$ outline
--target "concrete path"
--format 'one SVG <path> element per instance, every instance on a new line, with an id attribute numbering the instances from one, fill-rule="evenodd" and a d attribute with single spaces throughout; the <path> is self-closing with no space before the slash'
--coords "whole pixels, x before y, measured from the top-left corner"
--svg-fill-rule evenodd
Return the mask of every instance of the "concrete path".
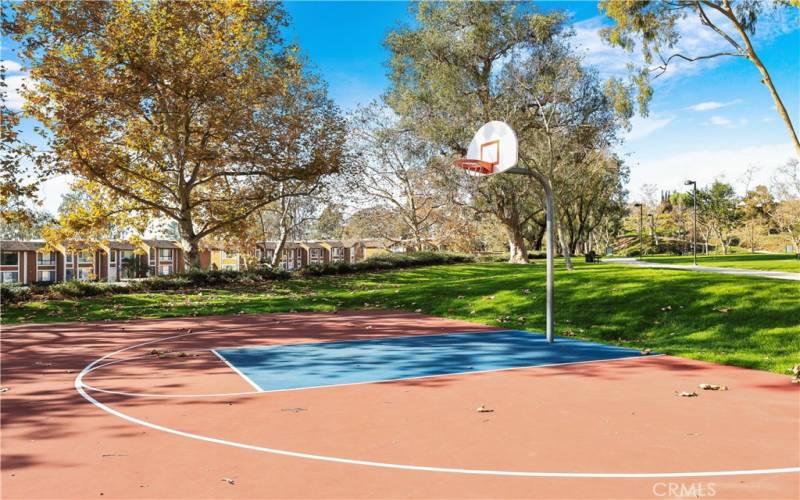
<path id="1" fill-rule="evenodd" d="M 666 264 L 651 262 L 637 260 L 633 258 L 606 258 L 602 261 L 610 263 L 637 266 L 651 268 L 661 268 L 668 269 L 725 274 L 787 280 L 800 281 L 800 273 L 746 269 L 739 268 L 719 267 L 670 264 Z"/>

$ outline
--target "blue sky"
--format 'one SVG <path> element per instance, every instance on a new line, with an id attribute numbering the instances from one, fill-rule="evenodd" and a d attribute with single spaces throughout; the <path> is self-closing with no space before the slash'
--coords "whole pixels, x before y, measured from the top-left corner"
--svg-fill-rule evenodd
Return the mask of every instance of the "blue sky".
<path id="1" fill-rule="evenodd" d="M 634 118 L 633 128 L 618 150 L 631 167 L 631 198 L 640 198 L 644 184 L 654 185 L 657 190 L 680 189 L 685 177 L 696 178 L 701 185 L 722 177 L 742 190 L 744 172 L 753 167 L 753 182 L 768 183 L 774 169 L 793 156 L 787 132 L 776 111 L 768 91 L 760 82 L 760 75 L 752 64 L 740 58 L 727 58 L 698 63 L 677 64 L 655 82 L 655 92 L 648 118 Z M 288 2 L 285 7 L 293 19 L 285 37 L 298 44 L 328 83 L 331 97 L 346 111 L 379 96 L 388 86 L 386 62 L 389 56 L 381 44 L 386 33 L 401 23 L 414 23 L 406 2 Z M 796 127 L 800 129 L 800 35 L 797 12 L 790 15 L 773 16 L 762 23 L 754 40 L 756 49 L 772 76 Z M 544 10 L 561 9 L 570 12 L 575 33 L 574 45 L 584 53 L 586 64 L 596 66 L 604 76 L 624 75 L 628 56 L 603 44 L 596 32 L 609 23 L 597 10 L 595 1 L 580 2 L 546 2 L 539 4 Z M 683 37 L 680 47 L 683 52 L 695 55 L 723 46 L 718 38 L 692 18 L 680 25 Z M 46 208 L 55 211 L 65 188 L 63 179 L 46 184 Z M 12 44 L 3 38 L 2 59 L 16 61 Z M 11 84 L 24 78 L 24 73 L 11 71 Z"/>

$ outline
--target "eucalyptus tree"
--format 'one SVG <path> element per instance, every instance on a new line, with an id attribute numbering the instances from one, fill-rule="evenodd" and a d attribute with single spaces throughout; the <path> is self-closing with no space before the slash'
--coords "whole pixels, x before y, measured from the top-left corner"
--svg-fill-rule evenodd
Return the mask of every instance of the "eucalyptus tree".
<path id="1" fill-rule="evenodd" d="M 526 166 L 548 176 L 556 191 L 559 171 L 582 154 L 602 144 L 593 122 L 602 114 L 591 110 L 593 102 L 606 108 L 628 112 L 630 107 L 623 104 L 629 93 L 616 82 L 610 83 L 602 100 L 596 91 L 598 80 L 580 68 L 579 60 L 571 53 L 567 43 L 568 32 L 565 15 L 559 12 L 539 13 L 531 4 L 470 2 L 434 3 L 423 2 L 417 5 L 415 28 L 399 28 L 388 35 L 386 44 L 392 55 L 390 62 L 392 86 L 386 99 L 401 118 L 404 126 L 434 144 L 445 158 L 464 156 L 471 133 L 483 123 L 492 120 L 504 120 L 517 131 L 520 141 L 520 156 Z M 537 197 L 540 187 L 526 177 L 500 175 L 473 184 L 468 196 L 475 207 L 482 207 L 503 225 L 508 236 L 511 262 L 527 262 L 524 226 L 542 209 Z M 559 226 L 563 253 L 569 258 L 569 248 Z"/>
<path id="2" fill-rule="evenodd" d="M 646 113 L 647 104 L 652 95 L 651 78 L 664 74 L 675 61 L 691 62 L 719 58 L 739 58 L 747 60 L 757 69 L 774 102 L 776 110 L 786 126 L 796 152 L 800 157 L 800 142 L 793 124 L 769 71 L 757 52 L 753 39 L 760 22 L 773 11 L 783 9 L 796 10 L 800 4 L 797 0 L 661 0 L 655 1 L 599 0 L 600 9 L 616 23 L 603 31 L 603 36 L 610 44 L 632 51 L 638 47 L 644 60 L 644 67 L 632 66 L 634 81 L 638 84 L 640 108 Z M 698 24 L 707 30 L 709 43 L 703 44 L 698 53 L 683 53 L 678 48 L 681 36 L 680 26 L 684 20 Z M 713 39 L 723 42 L 725 49 L 714 43 Z"/>

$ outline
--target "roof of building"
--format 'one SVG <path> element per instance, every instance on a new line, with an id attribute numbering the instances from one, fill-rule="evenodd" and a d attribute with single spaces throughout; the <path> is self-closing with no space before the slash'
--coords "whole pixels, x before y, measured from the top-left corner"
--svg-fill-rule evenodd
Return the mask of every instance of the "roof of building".
<path id="1" fill-rule="evenodd" d="M 166 248 L 182 248 L 178 242 L 172 240 L 156 239 L 143 239 L 142 242 L 147 245 L 151 247 Z"/>
<path id="2" fill-rule="evenodd" d="M 5 251 L 35 251 L 45 246 L 45 242 L 37 240 L 24 241 L 14 240 L 2 240 L 0 243 L 0 250 Z"/>
<path id="3" fill-rule="evenodd" d="M 386 248 L 392 245 L 385 240 L 381 239 L 363 239 L 361 240 L 357 240 L 357 243 L 361 243 L 364 246 L 368 248 Z"/>
<path id="4" fill-rule="evenodd" d="M 118 250 L 132 250 L 136 249 L 134 245 L 125 241 L 108 241 L 106 245 L 108 248 Z"/>

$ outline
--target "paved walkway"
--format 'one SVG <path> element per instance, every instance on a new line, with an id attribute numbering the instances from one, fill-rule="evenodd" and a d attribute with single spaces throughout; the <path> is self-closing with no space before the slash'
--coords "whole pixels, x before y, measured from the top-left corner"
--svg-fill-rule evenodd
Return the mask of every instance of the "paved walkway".
<path id="1" fill-rule="evenodd" d="M 787 280 L 800 281 L 800 273 L 746 269 L 736 268 L 686 265 L 657 263 L 637 260 L 633 258 L 604 258 L 603 262 L 652 268 L 660 268 L 701 272 L 705 272 L 725 274 Z"/>

